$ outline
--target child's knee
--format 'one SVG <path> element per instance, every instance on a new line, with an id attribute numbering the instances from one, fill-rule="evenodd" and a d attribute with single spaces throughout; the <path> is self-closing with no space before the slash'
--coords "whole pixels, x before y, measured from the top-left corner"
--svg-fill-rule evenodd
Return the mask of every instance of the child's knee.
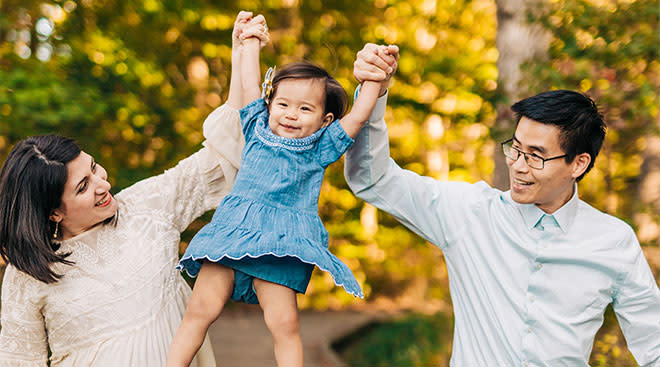
<path id="1" fill-rule="evenodd" d="M 298 334 L 300 331 L 300 327 L 299 316 L 297 310 L 293 310 L 296 312 L 284 312 L 277 314 L 265 315 L 265 320 L 267 325 L 269 329 L 273 334 L 290 335 Z"/>
<path id="2" fill-rule="evenodd" d="M 186 311 L 187 316 L 196 320 L 209 322 L 213 322 L 219 316 L 222 311 L 224 305 L 202 297 L 192 297 L 189 302 Z"/>

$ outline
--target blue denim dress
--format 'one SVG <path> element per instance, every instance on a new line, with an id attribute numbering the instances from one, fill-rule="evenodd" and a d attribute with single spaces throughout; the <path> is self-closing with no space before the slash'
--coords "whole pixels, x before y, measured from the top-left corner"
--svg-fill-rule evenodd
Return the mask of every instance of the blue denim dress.
<path id="1" fill-rule="evenodd" d="M 251 303 L 257 303 L 251 283 L 251 278 L 257 278 L 284 285 L 301 293 L 305 292 L 314 265 L 331 274 L 336 284 L 355 296 L 363 297 L 361 289 L 350 269 L 328 250 L 328 234 L 318 214 L 318 201 L 325 168 L 340 158 L 353 142 L 337 121 L 307 137 L 294 139 L 275 135 L 268 126 L 269 113 L 263 99 L 258 99 L 240 110 L 242 127 L 246 142 L 242 155 L 242 162 L 233 188 L 217 209 L 212 220 L 195 235 L 176 269 L 183 269 L 191 276 L 196 277 L 204 260 L 223 264 L 235 270 L 235 289 L 231 299 Z M 239 289 L 242 282 L 247 282 L 247 289 Z"/>

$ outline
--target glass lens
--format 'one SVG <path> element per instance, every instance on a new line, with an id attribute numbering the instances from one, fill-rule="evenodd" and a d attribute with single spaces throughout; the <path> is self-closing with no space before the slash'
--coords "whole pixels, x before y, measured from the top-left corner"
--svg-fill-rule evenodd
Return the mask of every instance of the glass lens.
<path id="1" fill-rule="evenodd" d="M 542 169 L 544 165 L 544 163 L 543 159 L 535 155 L 529 154 L 525 154 L 525 158 L 528 165 L 532 168 L 538 169 Z"/>
<path id="2" fill-rule="evenodd" d="M 510 142 L 506 142 L 502 143 L 502 149 L 505 156 L 513 160 L 517 160 L 519 155 L 519 152 L 515 149 L 513 149 L 512 144 L 512 142 L 508 141 Z"/>
<path id="3" fill-rule="evenodd" d="M 534 169 L 543 169 L 544 165 L 544 160 L 540 157 L 533 154 L 527 153 L 522 152 L 512 146 L 513 142 L 511 141 L 506 142 L 502 143 L 502 149 L 505 156 L 510 159 L 514 161 L 518 160 L 520 154 L 523 154 L 526 164 L 530 167 Z"/>

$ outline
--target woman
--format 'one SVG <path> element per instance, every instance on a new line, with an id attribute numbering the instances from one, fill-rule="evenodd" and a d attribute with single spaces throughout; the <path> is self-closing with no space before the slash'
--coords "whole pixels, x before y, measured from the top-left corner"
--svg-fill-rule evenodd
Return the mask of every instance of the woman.
<path id="1" fill-rule="evenodd" d="M 239 74 L 232 71 L 231 87 L 227 103 L 213 112 L 204 123 L 205 144 L 202 149 L 163 174 L 141 181 L 113 196 L 104 169 L 70 139 L 52 135 L 27 138 L 15 145 L 4 164 L 0 176 L 0 256 L 9 263 L 3 280 L 0 340 L 0 367 L 45 367 L 50 348 L 50 366 L 164 366 L 168 347 L 184 313 L 191 290 L 175 269 L 181 232 L 197 217 L 218 205 L 231 188 L 239 165 L 243 141 L 237 109 L 241 104 L 240 80 L 236 80 Z M 215 366 L 215 360 L 207 337 L 192 366 Z M 264 32 L 256 35 L 264 42 L 269 41 L 263 18 L 242 12 L 237 21 L 263 23 Z M 233 34 L 234 43 L 241 35 Z"/>

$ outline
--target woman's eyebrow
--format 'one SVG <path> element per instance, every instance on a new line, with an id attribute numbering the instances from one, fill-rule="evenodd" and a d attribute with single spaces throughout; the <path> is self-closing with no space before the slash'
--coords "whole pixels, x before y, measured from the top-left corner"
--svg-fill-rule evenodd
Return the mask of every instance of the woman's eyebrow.
<path id="1" fill-rule="evenodd" d="M 78 183 L 75 187 L 76 192 L 82 184 L 87 181 L 88 177 L 86 176 L 84 176 Z"/>
<path id="2" fill-rule="evenodd" d="M 88 179 L 88 175 L 85 175 L 78 183 L 75 187 L 75 190 L 79 190 L 77 189 Z M 91 158 L 90 169 L 93 169 L 95 162 L 93 157 Z"/>

